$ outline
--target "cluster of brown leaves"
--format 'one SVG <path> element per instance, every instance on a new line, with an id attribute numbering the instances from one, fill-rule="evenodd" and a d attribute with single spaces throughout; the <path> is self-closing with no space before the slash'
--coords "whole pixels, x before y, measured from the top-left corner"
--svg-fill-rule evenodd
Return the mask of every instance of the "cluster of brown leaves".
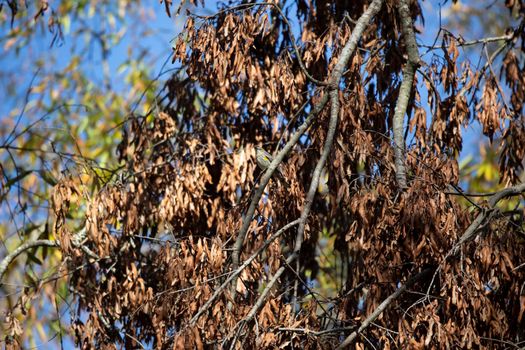
<path id="1" fill-rule="evenodd" d="M 515 181 L 523 156 L 525 133 L 521 111 L 524 95 L 523 74 L 515 56 L 508 52 L 504 64 L 507 84 L 511 87 L 514 116 L 504 108 L 494 75 L 473 73 L 468 66 L 458 67 L 459 52 L 454 37 L 444 39 L 444 61 L 425 66 L 429 101 L 433 113 L 430 127 L 417 90 L 412 97 L 410 126 L 417 142 L 407 153 L 409 188 L 401 194 L 395 179 L 391 127 L 404 59 L 394 2 L 388 2 L 361 39 L 362 48 L 353 56 L 340 87 L 340 121 L 327 166 L 330 192 L 326 199 L 316 198 L 308 223 L 298 272 L 293 265 L 271 291 L 254 321 L 240 334 L 235 333 L 273 274 L 283 265 L 295 239 L 294 229 L 272 244 L 241 274 L 235 297 L 227 287 L 193 326 L 188 323 L 231 272 L 231 249 L 260 172 L 256 166 L 254 145 L 263 144 L 270 150 L 285 142 L 324 92 L 312 86 L 297 61 L 297 53 L 303 57 L 310 75 L 327 77 L 354 24 L 340 16 L 344 9 L 352 19 L 361 16 L 367 2 L 297 2 L 298 16 L 304 20 L 301 37 L 305 44 L 298 53 L 292 50 L 287 25 L 271 6 L 246 6 L 205 19 L 199 25 L 190 17 L 173 53 L 184 65 L 189 79 L 168 81 L 167 108 L 157 115 L 131 119 L 118 153 L 126 169 L 120 180 L 106 185 L 90 202 L 86 219 L 87 237 L 84 245 L 101 258 L 87 257 L 79 247 L 68 246 L 64 253 L 73 258 L 71 284 L 81 306 L 74 327 L 77 342 L 83 347 L 114 348 L 121 344 L 134 349 L 139 341 L 161 348 L 218 348 L 235 339 L 246 348 L 273 348 L 277 347 L 332 348 L 408 278 L 428 267 L 440 273 L 419 282 L 377 320 L 364 336 L 381 348 L 423 348 L 499 346 L 485 339 L 516 339 L 524 336 L 523 269 L 514 270 L 525 252 L 507 218 L 498 216 L 477 240 L 463 248 L 461 257 L 444 260 L 472 218 L 447 191 L 460 180 L 455 156 L 462 146 L 461 127 L 471 122 L 474 114 L 489 137 L 509 123 L 503 134 L 502 172 L 505 180 Z M 286 181 L 272 180 L 253 220 L 241 256 L 241 262 L 251 256 L 277 229 L 300 216 L 313 171 L 326 137 L 328 110 L 323 111 L 283 164 Z M 333 299 L 313 298 L 311 294 L 294 309 L 290 300 L 307 295 L 306 271 L 338 278 L 341 288 Z M 335 237 L 333 250 L 339 252 L 347 272 L 343 277 L 318 267 L 316 249 L 323 231 Z M 57 189 L 54 209 L 63 224 L 74 189 L 63 183 Z M 71 235 L 62 224 L 56 227 L 62 238 Z M 480 101 L 471 107 L 466 96 L 478 96 Z M 413 4 L 414 17 L 420 14 L 419 6 Z"/>

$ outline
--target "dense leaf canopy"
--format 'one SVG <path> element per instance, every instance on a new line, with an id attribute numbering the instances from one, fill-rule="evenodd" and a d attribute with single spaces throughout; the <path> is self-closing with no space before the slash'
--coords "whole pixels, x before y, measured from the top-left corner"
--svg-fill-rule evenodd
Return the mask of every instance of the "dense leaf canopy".
<path id="1" fill-rule="evenodd" d="M 351 345 L 360 348 L 501 348 L 524 345 L 525 284 L 522 177 L 525 152 L 525 64 L 525 3 L 506 0 L 507 30 L 472 42 L 442 27 L 429 45 L 418 38 L 425 31 L 422 5 L 417 1 L 297 1 L 256 3 L 229 1 L 207 16 L 188 10 L 184 29 L 174 42 L 171 65 L 176 68 L 144 113 L 132 111 L 119 123 L 118 166 L 106 177 L 90 162 L 86 173 L 66 172 L 57 181 L 50 196 L 49 249 L 58 248 L 72 302 L 70 330 L 77 345 L 83 348 L 282 348 L 329 349 Z M 499 153 L 484 150 L 475 175 L 457 161 L 465 143 L 465 131 L 478 126 L 487 143 L 497 147 Z M 23 338 L 16 316 L 23 300 L 8 315 L 6 342 L 17 343 Z M 273 153 L 273 162 L 264 170 L 257 166 L 256 145 Z M 178 16 L 187 9 L 164 0 L 167 15 Z M 285 179 L 271 175 L 279 167 Z M 26 291 L 21 298 L 34 297 L 38 293 Z"/>

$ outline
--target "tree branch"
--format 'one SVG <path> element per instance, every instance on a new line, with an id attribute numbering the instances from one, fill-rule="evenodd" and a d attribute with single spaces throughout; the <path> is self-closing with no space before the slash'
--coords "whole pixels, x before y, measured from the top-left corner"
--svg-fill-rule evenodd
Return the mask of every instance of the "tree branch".
<path id="1" fill-rule="evenodd" d="M 477 45 L 477 44 L 481 44 L 485 45 L 489 43 L 497 42 L 502 41 L 509 41 L 514 39 L 514 32 L 513 34 L 505 35 L 494 37 L 489 37 L 483 38 L 467 41 L 463 41 L 460 39 L 457 40 L 457 46 L 463 47 Z M 437 46 L 431 45 L 420 45 L 423 47 L 427 48 L 431 50 L 439 49 L 448 48 L 449 45 L 441 45 Z"/>
<path id="2" fill-rule="evenodd" d="M 330 90 L 331 110 L 331 115 L 328 133 L 321 157 L 317 163 L 310 185 L 305 204 L 299 220 L 299 226 L 297 234 L 293 253 L 286 259 L 285 263 L 280 267 L 268 283 L 248 314 L 243 320 L 243 324 L 250 322 L 255 316 L 257 312 L 264 303 L 269 292 L 273 286 L 284 272 L 286 268 L 292 262 L 299 257 L 299 253 L 304 239 L 304 235 L 305 225 L 316 193 L 319 180 L 319 176 L 329 154 L 333 141 L 337 125 L 339 110 L 339 103 L 338 88 Z"/>
<path id="3" fill-rule="evenodd" d="M 404 40 L 408 56 L 408 61 L 403 71 L 403 80 L 400 87 L 399 94 L 395 109 L 393 123 L 395 164 L 396 168 L 396 177 L 398 184 L 401 189 L 407 188 L 405 158 L 404 123 L 404 118 L 408 105 L 413 85 L 415 73 L 420 61 L 412 20 L 407 0 L 400 0 L 398 4 L 398 10 L 401 21 L 401 26 Z"/>
<path id="4" fill-rule="evenodd" d="M 37 247 L 59 247 L 58 241 L 50 240 L 36 240 L 34 241 L 29 241 L 22 244 L 16 249 L 5 257 L 0 263 L 0 285 L 2 285 L 2 280 L 5 273 L 9 265 L 21 254 L 27 250 Z"/>
<path id="5" fill-rule="evenodd" d="M 338 122 L 338 118 L 340 109 L 339 96 L 339 88 L 337 87 L 331 89 L 330 93 L 331 109 L 328 132 L 321 156 L 317 163 L 313 173 L 306 199 L 302 212 L 294 246 L 294 253 L 299 255 L 304 239 L 304 233 L 307 220 L 309 214 L 318 188 L 320 174 L 326 162 L 332 146 Z M 296 279 L 294 283 L 294 307 L 296 302 L 297 289 L 298 285 L 298 280 Z M 299 273 L 299 266 L 297 266 L 297 273 Z"/>
<path id="6" fill-rule="evenodd" d="M 389 296 L 366 318 L 358 329 L 350 334 L 335 350 L 340 350 L 348 346 L 353 343 L 359 334 L 361 333 L 371 324 L 401 295 L 409 288 L 415 283 L 421 279 L 425 276 L 431 273 L 432 269 L 430 268 L 424 270 L 408 280 L 408 281 Z"/>
<path id="7" fill-rule="evenodd" d="M 244 216 L 242 225 L 233 248 L 232 261 L 233 270 L 237 269 L 239 265 L 240 256 L 243 244 L 257 206 L 262 195 L 273 173 L 284 158 L 312 123 L 314 121 L 315 117 L 325 106 L 328 100 L 328 94 L 324 94 L 319 102 L 314 107 L 303 124 L 298 129 L 293 135 L 280 152 L 278 152 L 270 164 L 261 178 L 259 185 L 254 194 L 250 203 L 248 210 Z M 236 278 L 234 278 L 232 285 L 232 296 L 235 297 L 236 285 Z"/>
<path id="8" fill-rule="evenodd" d="M 286 260 L 284 264 L 278 269 L 274 275 L 270 280 L 257 300 L 251 309 L 246 317 L 239 321 L 239 326 L 237 330 L 234 338 L 232 341 L 230 349 L 234 349 L 238 337 L 242 331 L 245 325 L 249 323 L 254 318 L 258 311 L 265 301 L 268 294 L 273 286 L 284 272 L 287 266 L 293 262 L 298 256 L 297 252 L 293 252 Z"/>
<path id="9" fill-rule="evenodd" d="M 223 283 L 212 295 L 206 302 L 198 311 L 192 318 L 189 323 L 189 327 L 193 326 L 200 316 L 206 311 L 232 280 L 236 278 L 246 267 L 250 265 L 253 260 L 262 252 L 268 247 L 270 243 L 276 239 L 291 227 L 296 225 L 299 223 L 299 219 L 298 219 L 291 222 L 284 226 L 264 242 L 262 246 L 249 258 L 239 267 L 231 273 L 231 274 Z"/>
<path id="10" fill-rule="evenodd" d="M 314 171 L 305 203 L 300 220 L 294 248 L 294 253 L 286 259 L 286 263 L 279 269 L 268 283 L 256 302 L 244 320 L 244 324 L 253 319 L 259 309 L 263 304 L 267 295 L 280 276 L 284 273 L 286 264 L 291 264 L 298 256 L 304 237 L 304 231 L 307 218 L 316 193 L 319 180 L 319 176 L 329 154 L 333 141 L 338 121 L 339 109 L 339 82 L 350 59 L 357 47 L 358 42 L 371 19 L 378 13 L 382 6 L 383 0 L 374 0 L 359 19 L 349 39 L 342 50 L 337 63 L 334 68 L 330 81 L 330 92 L 322 97 L 330 96 L 331 104 L 331 109 L 329 127 L 326 140 L 321 157 L 318 162 Z M 286 147 L 278 154 L 265 173 L 261 182 L 267 185 L 262 181 L 270 176 L 284 156 L 279 159 L 277 158 L 285 151 Z M 242 246 L 246 232 L 245 233 L 240 242 L 239 237 L 236 243 L 239 253 Z M 251 216 L 245 216 L 246 231 L 251 221 Z M 259 197 L 255 203 L 258 203 Z"/>
<path id="11" fill-rule="evenodd" d="M 0 287 L 2 284 L 2 280 L 5 273 L 9 265 L 21 254 L 25 251 L 37 247 L 51 247 L 56 248 L 60 247 L 60 242 L 57 240 L 36 240 L 32 241 L 29 241 L 22 244 L 16 249 L 11 253 L 6 256 L 0 263 Z M 86 235 L 86 231 L 85 227 L 72 236 L 71 241 L 74 247 L 80 248 L 86 255 L 96 260 L 100 260 L 102 259 L 83 244 Z"/>
<path id="12" fill-rule="evenodd" d="M 385 0 L 374 0 L 359 19 L 348 41 L 343 48 L 340 54 L 339 59 L 332 73 L 332 77 L 330 80 L 330 84 L 332 88 L 337 87 L 350 58 L 355 51 L 363 33 L 371 20 L 380 10 L 384 1 Z"/>
<path id="13" fill-rule="evenodd" d="M 495 207 L 499 201 L 507 197 L 520 195 L 525 192 L 525 183 L 521 184 L 504 189 L 493 194 L 488 200 L 489 208 L 483 209 L 465 231 L 458 241 L 447 253 L 434 273 L 430 284 L 427 291 L 427 295 L 428 295 L 436 277 L 444 264 L 450 256 L 454 255 L 463 244 L 475 238 L 480 228 L 494 213 L 496 209 Z"/>
<path id="14" fill-rule="evenodd" d="M 479 228 L 486 219 L 489 218 L 495 207 L 499 201 L 507 197 L 516 196 L 522 194 L 525 190 L 525 183 L 504 189 L 496 193 L 489 198 L 488 202 L 490 209 L 482 210 L 460 238 L 452 250 L 454 251 L 460 246 L 465 243 L 474 238 Z"/>

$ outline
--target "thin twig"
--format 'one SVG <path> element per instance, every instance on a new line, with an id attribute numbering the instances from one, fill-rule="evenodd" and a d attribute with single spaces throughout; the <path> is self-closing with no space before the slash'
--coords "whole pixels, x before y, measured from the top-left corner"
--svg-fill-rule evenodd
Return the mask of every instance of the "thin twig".
<path id="1" fill-rule="evenodd" d="M 506 41 L 506 42 L 496 49 L 482 68 L 478 71 L 479 77 L 477 81 L 475 86 L 475 90 L 477 91 L 482 79 L 481 78 L 485 72 L 496 58 L 499 54 L 501 54 L 508 45 L 510 41 Z M 470 107 L 475 98 L 475 94 L 474 93 L 468 105 Z"/>
<path id="2" fill-rule="evenodd" d="M 503 103 L 508 113 L 512 113 L 512 110 L 507 103 L 506 95 L 505 94 L 499 82 L 499 80 L 493 69 L 492 65 L 486 44 L 484 47 L 484 52 L 486 57 L 489 70 L 491 73 L 499 93 L 501 97 Z"/>
<path id="3" fill-rule="evenodd" d="M 38 68 L 32 77 L 29 86 L 26 91 L 24 104 L 18 116 L 14 126 L 10 133 L 5 140 L 5 144 L 9 145 L 12 141 L 11 138 L 15 133 L 18 126 L 21 121 L 26 110 L 27 106 L 29 102 L 29 97 L 31 93 L 34 81 L 35 81 L 40 71 L 40 68 Z M 16 137 L 12 139 L 15 141 Z"/>
<path id="4" fill-rule="evenodd" d="M 457 42 L 457 46 L 463 47 L 476 45 L 478 44 L 482 44 L 486 45 L 486 44 L 495 42 L 504 41 L 509 41 L 513 39 L 514 38 L 514 34 L 509 34 L 511 35 L 507 35 L 492 37 L 482 38 L 469 41 L 456 40 Z M 431 50 L 439 49 L 448 48 L 448 45 L 441 45 L 437 46 L 433 45 L 420 45 L 423 47 L 427 48 Z"/>
<path id="5" fill-rule="evenodd" d="M 355 328 L 355 326 L 351 326 L 349 327 L 345 327 L 328 329 L 320 331 L 316 331 L 308 329 L 302 328 L 290 328 L 282 327 L 277 329 L 278 331 L 289 332 L 294 332 L 299 333 L 310 334 L 316 336 L 322 336 L 326 334 L 338 333 L 347 331 L 351 330 Z"/>
<path id="6" fill-rule="evenodd" d="M 434 103 L 434 114 L 432 117 L 431 128 L 431 130 L 434 123 L 436 115 L 438 114 L 438 110 L 441 103 L 441 101 L 440 96 L 436 87 L 434 83 L 430 77 L 420 68 L 417 68 L 417 70 L 423 77 L 428 83 L 430 86 L 434 95 L 435 100 Z"/>

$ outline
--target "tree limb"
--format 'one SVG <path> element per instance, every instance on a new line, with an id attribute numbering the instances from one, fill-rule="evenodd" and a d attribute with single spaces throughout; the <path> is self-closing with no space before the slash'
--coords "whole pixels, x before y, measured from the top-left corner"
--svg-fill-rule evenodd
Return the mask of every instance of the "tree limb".
<path id="1" fill-rule="evenodd" d="M 340 350 L 348 346 L 353 343 L 359 334 L 361 333 L 371 324 L 401 295 L 416 282 L 423 278 L 425 276 L 431 273 L 432 269 L 429 268 L 424 270 L 408 280 L 405 284 L 400 287 L 393 293 L 389 296 L 366 318 L 358 329 L 350 334 L 335 350 Z"/>
<path id="2" fill-rule="evenodd" d="M 5 257 L 0 263 L 0 285 L 2 285 L 2 280 L 5 273 L 9 265 L 21 254 L 27 250 L 37 247 L 59 247 L 58 241 L 50 240 L 36 240 L 34 241 L 29 241 L 22 244 L 16 249 Z"/>
<path id="3" fill-rule="evenodd" d="M 21 254 L 25 251 L 32 248 L 41 247 L 51 247 L 56 248 L 60 247 L 60 242 L 57 240 L 36 240 L 32 241 L 28 241 L 22 244 L 12 252 L 2 259 L 0 263 L 0 287 L 2 284 L 2 280 L 5 273 L 9 265 Z M 100 260 L 102 259 L 83 244 L 86 235 L 86 231 L 85 227 L 72 236 L 71 241 L 74 247 L 80 248 L 88 256 L 96 260 Z"/>
<path id="4" fill-rule="evenodd" d="M 312 178 L 302 212 L 294 246 L 294 253 L 299 254 L 304 240 L 304 233 L 307 220 L 309 214 L 318 188 L 320 174 L 326 162 L 332 146 L 338 122 L 338 118 L 340 109 L 339 96 L 339 88 L 337 87 L 331 89 L 330 94 L 331 108 L 328 132 L 321 156 L 317 163 L 313 173 Z M 294 307 L 296 302 L 297 289 L 298 285 L 298 281 L 296 278 L 294 285 Z M 299 266 L 297 266 L 297 272 L 299 272 Z M 342 58 L 340 62 L 344 61 Z"/>
<path id="5" fill-rule="evenodd" d="M 405 160 L 405 151 L 404 130 L 403 126 L 404 122 L 404 118 L 408 105 L 411 94 L 416 70 L 419 65 L 420 61 L 412 20 L 407 0 L 400 0 L 398 4 L 398 10 L 401 21 L 401 26 L 404 40 L 408 56 L 408 60 L 403 71 L 403 80 L 400 87 L 399 94 L 395 109 L 393 121 L 394 148 L 396 172 L 396 177 L 398 184 L 401 189 L 407 188 Z"/>
<path id="6" fill-rule="evenodd" d="M 287 143 L 270 164 L 260 180 L 259 186 L 255 192 L 250 204 L 249 208 L 243 219 L 243 223 L 237 237 L 232 254 L 233 268 L 238 268 L 240 254 L 244 240 L 251 222 L 254 213 L 258 203 L 273 173 L 284 158 L 311 124 L 314 120 L 314 118 L 324 107 L 328 100 L 328 94 L 324 94 L 320 101 L 315 105 L 305 121 L 298 129 Z M 362 34 L 373 16 L 378 13 L 384 0 L 374 0 L 360 18 L 349 40 L 342 50 L 339 60 L 334 69 L 330 85 L 337 87 L 345 67 L 348 63 L 349 59 L 357 47 L 358 42 Z"/>
<path id="7" fill-rule="evenodd" d="M 298 256 L 297 252 L 293 252 L 286 260 L 284 264 L 278 269 L 274 275 L 270 280 L 257 300 L 250 310 L 247 316 L 241 320 L 238 324 L 239 326 L 236 332 L 235 336 L 232 341 L 230 349 L 234 349 L 236 341 L 243 329 L 245 325 L 249 323 L 255 316 L 260 308 L 264 303 L 268 294 L 273 286 L 284 272 L 287 265 L 291 264 Z"/>
<path id="8" fill-rule="evenodd" d="M 504 198 L 519 195 L 525 192 L 525 183 L 507 188 L 497 192 L 490 197 L 488 201 L 490 209 L 482 210 L 460 238 L 453 248 L 453 252 L 460 246 L 475 237 L 477 232 L 479 228 L 482 224 L 491 214 L 498 202 Z"/>
<path id="9" fill-rule="evenodd" d="M 485 209 L 482 209 L 478 215 L 468 227 L 460 238 L 447 253 L 433 275 L 431 282 L 426 293 L 429 294 L 431 288 L 437 275 L 448 258 L 456 253 L 463 244 L 475 238 L 479 230 L 482 226 L 494 213 L 496 209 L 495 207 L 499 201 L 507 197 L 520 195 L 525 192 L 525 183 L 521 184 L 504 189 L 493 194 L 488 200 L 489 208 Z"/>
<path id="10" fill-rule="evenodd" d="M 294 253 L 286 259 L 286 264 L 279 269 L 268 283 L 256 302 L 244 320 L 244 324 L 253 319 L 259 309 L 263 304 L 267 295 L 273 286 L 285 270 L 285 265 L 289 264 L 297 258 L 303 242 L 305 225 L 316 193 L 319 180 L 319 176 L 328 156 L 332 146 L 338 121 L 339 109 L 339 82 L 343 74 L 345 68 L 356 49 L 358 42 L 371 19 L 378 13 L 382 6 L 383 0 L 374 0 L 359 19 L 349 39 L 342 50 L 337 63 L 334 68 L 330 81 L 330 90 L 329 94 L 331 103 L 331 109 L 329 127 L 326 140 L 321 157 L 318 162 L 314 171 L 305 203 L 300 220 L 294 248 Z M 271 166 L 278 160 L 277 157 L 283 153 L 284 148 L 276 157 L 262 178 L 269 177 L 278 165 Z M 251 216 L 244 216 L 248 227 L 251 220 Z M 244 239 L 244 235 L 239 247 L 239 253 Z M 328 97 L 327 93 L 322 97 Z"/>
<path id="11" fill-rule="evenodd" d="M 463 47 L 477 45 L 477 44 L 481 44 L 485 45 L 489 43 L 497 42 L 502 41 L 509 41 L 514 39 L 514 33 L 511 34 L 493 37 L 489 37 L 483 38 L 467 41 L 457 40 L 457 46 Z M 430 49 L 430 50 L 447 48 L 450 46 L 448 45 L 441 45 L 437 46 L 431 45 L 420 45 L 423 47 Z"/>
<path id="12" fill-rule="evenodd" d="M 276 239 L 291 227 L 296 225 L 299 223 L 299 219 L 297 219 L 284 226 L 264 242 L 262 246 L 249 258 L 240 266 L 235 270 L 231 274 L 223 283 L 219 288 L 217 288 L 210 298 L 206 302 L 198 311 L 192 318 L 189 323 L 189 327 L 193 326 L 200 316 L 206 311 L 232 280 L 236 278 L 246 267 L 250 265 L 253 260 L 263 251 L 268 247 L 270 243 Z"/>
<path id="13" fill-rule="evenodd" d="M 380 10 L 384 1 L 385 0 L 374 0 L 359 19 L 348 41 L 343 48 L 341 52 L 337 63 L 332 73 L 332 77 L 330 80 L 330 84 L 332 88 L 337 87 L 350 58 L 355 51 L 363 33 L 371 20 Z"/>
<path id="14" fill-rule="evenodd" d="M 314 107 L 303 124 L 298 129 L 293 135 L 280 152 L 278 152 L 262 176 L 258 187 L 254 193 L 247 212 L 244 216 L 242 225 L 233 248 L 232 259 L 232 265 L 234 270 L 238 269 L 240 257 L 243 244 L 257 206 L 262 195 L 273 173 L 284 158 L 312 123 L 314 121 L 315 117 L 325 106 L 328 100 L 328 94 L 324 94 L 319 102 Z M 236 283 L 236 278 L 234 278 L 232 285 L 232 296 L 235 297 Z"/>
<path id="15" fill-rule="evenodd" d="M 286 268 L 292 262 L 299 257 L 299 253 L 304 239 L 304 235 L 305 225 L 316 193 L 319 180 L 319 176 L 329 154 L 335 134 L 338 119 L 339 109 L 339 103 L 338 88 L 330 90 L 331 110 L 331 115 L 328 133 L 321 157 L 317 163 L 310 185 L 305 204 L 299 220 L 299 226 L 294 247 L 294 251 L 286 260 L 286 264 L 283 264 L 276 272 L 272 278 L 268 283 L 248 314 L 243 321 L 244 324 L 250 322 L 255 316 L 257 312 L 264 303 L 269 292 L 273 286 L 284 272 Z"/>

